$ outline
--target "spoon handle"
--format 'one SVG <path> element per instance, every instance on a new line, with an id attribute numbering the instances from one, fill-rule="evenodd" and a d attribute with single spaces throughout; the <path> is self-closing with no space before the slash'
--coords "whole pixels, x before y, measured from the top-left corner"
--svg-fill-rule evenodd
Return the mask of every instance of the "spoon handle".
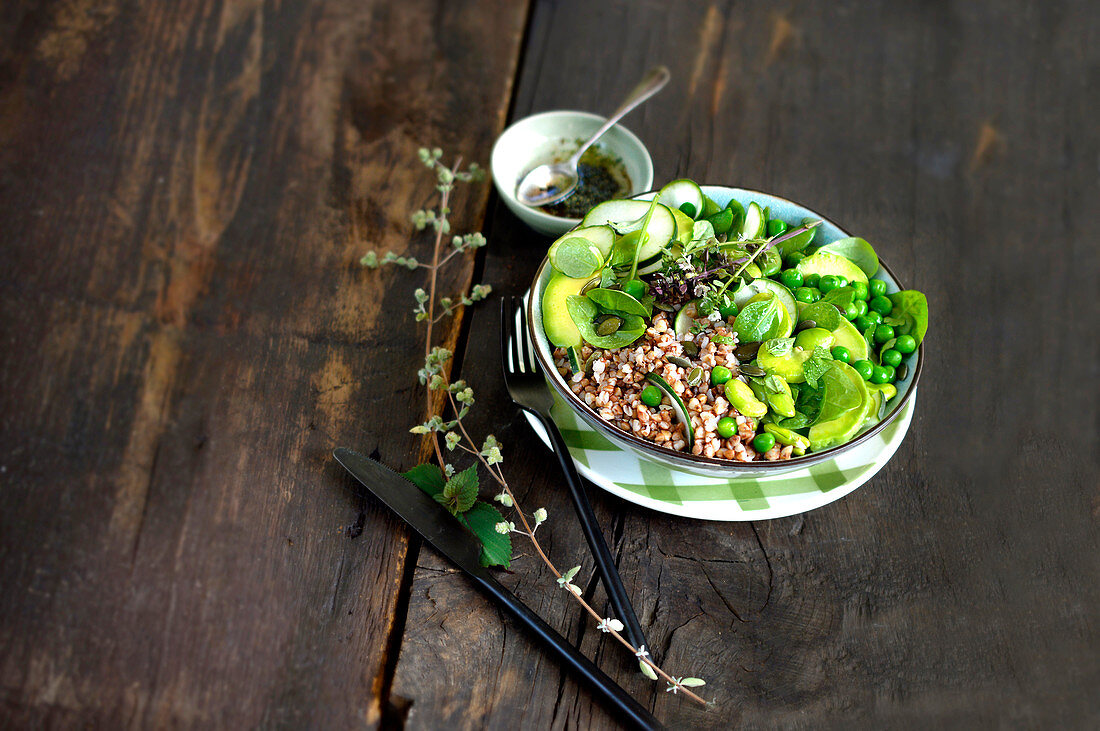
<path id="1" fill-rule="evenodd" d="M 652 68 L 632 91 L 621 105 L 611 116 L 571 157 L 568 162 L 574 168 L 584 152 L 624 116 L 664 87 L 670 79 L 670 73 L 667 67 L 662 65 Z"/>

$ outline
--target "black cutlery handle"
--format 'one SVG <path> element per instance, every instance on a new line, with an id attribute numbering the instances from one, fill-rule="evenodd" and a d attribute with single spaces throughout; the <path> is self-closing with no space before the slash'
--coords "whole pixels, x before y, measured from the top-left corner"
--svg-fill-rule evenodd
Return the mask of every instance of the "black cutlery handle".
<path id="1" fill-rule="evenodd" d="M 520 624 L 536 637 L 553 656 L 579 681 L 607 704 L 608 709 L 617 720 L 628 728 L 648 730 L 664 728 L 648 711 L 553 628 L 544 621 L 491 576 L 478 574 L 470 574 L 475 583 Z"/>
<path id="2" fill-rule="evenodd" d="M 624 624 L 626 637 L 638 649 L 645 644 L 644 636 L 603 533 L 594 514 L 579 474 L 558 428 L 550 418 L 538 412 L 533 411 L 548 434 L 552 449 L 559 461 L 586 540 L 593 554 L 598 573 L 602 579 L 614 613 Z"/>

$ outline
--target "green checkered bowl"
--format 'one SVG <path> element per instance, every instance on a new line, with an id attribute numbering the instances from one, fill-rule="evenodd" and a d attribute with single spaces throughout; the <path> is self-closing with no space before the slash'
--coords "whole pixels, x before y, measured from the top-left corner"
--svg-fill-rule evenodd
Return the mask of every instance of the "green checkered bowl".
<path id="1" fill-rule="evenodd" d="M 720 478 L 777 475 L 801 469 L 831 460 L 859 446 L 881 444 L 875 437 L 896 420 L 913 395 L 924 363 L 924 343 L 920 344 L 913 364 L 906 378 L 895 383 L 899 393 L 888 404 L 887 413 L 878 423 L 842 445 L 789 460 L 743 462 L 699 456 L 671 450 L 621 430 L 603 419 L 570 390 L 565 380 L 558 372 L 553 360 L 553 347 L 544 335 L 540 302 L 551 273 L 549 261 L 544 259 L 533 281 L 527 303 L 529 334 L 535 344 L 536 355 L 547 377 L 548 385 L 579 418 L 617 447 L 630 452 L 642 459 L 664 465 L 671 469 L 702 476 Z M 806 217 L 823 220 L 814 241 L 829 243 L 851 235 L 830 220 L 799 204 L 762 192 L 719 186 L 702 186 L 705 193 L 723 207 L 734 197 L 742 203 L 753 201 L 769 208 L 772 215 L 787 221 L 799 221 Z M 876 276 L 887 283 L 887 291 L 891 293 L 904 288 L 886 264 L 880 260 L 880 269 Z"/>

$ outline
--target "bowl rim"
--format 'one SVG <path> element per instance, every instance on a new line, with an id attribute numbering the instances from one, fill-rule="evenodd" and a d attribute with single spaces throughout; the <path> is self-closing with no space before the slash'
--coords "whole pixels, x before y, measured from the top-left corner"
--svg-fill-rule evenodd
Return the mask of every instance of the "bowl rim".
<path id="1" fill-rule="evenodd" d="M 569 224 L 569 228 L 574 228 L 581 222 L 582 218 L 566 218 L 545 213 L 533 207 L 524 205 L 516 198 L 514 188 L 507 191 L 496 172 L 497 151 L 502 141 L 511 132 L 525 124 L 546 117 L 577 117 L 605 123 L 607 117 L 585 111 L 561 109 L 545 111 L 530 115 L 517 120 L 504 129 L 496 139 L 490 152 L 490 173 L 498 193 L 505 199 L 520 206 L 536 220 L 545 223 Z M 640 138 L 620 121 L 615 124 L 608 132 L 616 129 L 622 132 L 630 143 L 636 146 L 641 154 L 646 181 L 631 181 L 634 187 L 647 187 L 653 184 L 654 170 L 651 154 Z M 631 191 L 627 197 L 633 197 L 650 191 L 645 189 Z"/>
<path id="2" fill-rule="evenodd" d="M 536 286 L 549 263 L 548 258 L 544 256 L 531 283 L 526 305 L 527 313 L 528 335 L 536 346 L 534 351 L 547 380 L 572 408 L 590 424 L 598 425 L 600 429 L 661 461 L 685 460 L 690 467 L 714 471 L 727 469 L 732 473 L 784 471 L 806 467 L 826 461 L 873 438 L 894 421 L 915 392 L 923 370 L 925 350 L 923 338 L 919 345 L 911 381 L 906 392 L 890 412 L 869 430 L 844 443 L 819 452 L 809 452 L 805 455 L 786 460 L 742 462 L 669 450 L 652 442 L 620 429 L 608 422 L 567 387 L 563 388 L 559 382 L 562 378 L 551 358 L 548 362 L 536 337 L 534 312 L 535 292 Z M 701 188 L 721 188 L 770 197 L 803 209 L 836 228 L 844 236 L 851 236 L 847 229 L 803 204 L 766 192 L 729 186 L 700 184 Z M 904 286 L 891 268 L 880 257 L 879 264 L 893 280 L 899 290 L 904 290 Z M 643 195 L 652 191 L 645 191 L 634 195 Z"/>

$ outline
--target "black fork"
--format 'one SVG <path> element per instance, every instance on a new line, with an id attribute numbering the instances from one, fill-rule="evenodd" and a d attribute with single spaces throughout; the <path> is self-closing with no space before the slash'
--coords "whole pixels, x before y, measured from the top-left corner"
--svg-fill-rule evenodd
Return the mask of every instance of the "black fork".
<path id="1" fill-rule="evenodd" d="M 506 385 L 512 399 L 520 408 L 534 416 L 543 426 L 565 475 L 567 485 L 585 537 L 594 557 L 598 573 L 604 584 L 611 605 L 617 617 L 624 623 L 626 637 L 637 648 L 641 648 L 645 643 L 643 634 L 607 544 L 588 499 L 583 484 L 556 424 L 548 417 L 553 401 L 537 363 L 532 344 L 527 334 L 527 320 L 522 300 L 514 297 L 501 302 L 501 356 Z"/>

